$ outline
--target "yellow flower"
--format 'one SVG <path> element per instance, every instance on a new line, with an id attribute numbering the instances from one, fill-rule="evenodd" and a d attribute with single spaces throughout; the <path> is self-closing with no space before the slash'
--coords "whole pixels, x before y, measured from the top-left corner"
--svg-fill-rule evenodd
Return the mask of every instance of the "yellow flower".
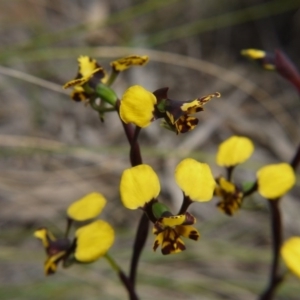
<path id="1" fill-rule="evenodd" d="M 200 237 L 199 233 L 192 225 L 197 221 L 194 217 L 186 211 L 188 206 L 183 206 L 185 207 L 179 215 L 174 215 L 170 213 L 168 207 L 158 202 L 157 197 L 160 191 L 159 179 L 153 169 L 147 165 L 138 165 L 124 171 L 121 178 L 120 190 L 121 198 L 124 206 L 130 209 L 142 208 L 154 225 L 153 233 L 157 236 L 154 243 L 153 249 L 156 250 L 160 245 L 164 254 L 178 253 L 185 249 L 184 244 L 180 237 L 181 236 L 196 240 Z M 209 166 L 191 159 L 186 159 L 177 165 L 175 173 L 175 178 L 177 183 L 184 193 L 184 201 L 188 201 L 188 205 L 193 201 L 208 201 L 212 198 L 215 185 L 215 181 L 211 173 Z"/>
<path id="2" fill-rule="evenodd" d="M 300 237 L 291 237 L 282 245 L 281 250 L 281 255 L 288 269 L 292 272 L 298 277 L 300 278 Z"/>
<path id="3" fill-rule="evenodd" d="M 276 69 L 275 63 L 274 59 L 275 59 L 273 54 L 265 52 L 266 51 L 255 49 L 245 49 L 241 51 L 241 55 L 242 55 L 250 59 L 258 61 L 262 66 L 263 68 L 267 70 L 271 70 L 271 71 Z"/>
<path id="4" fill-rule="evenodd" d="M 211 200 L 213 195 L 214 189 L 216 184 L 212 174 L 210 168 L 207 164 L 198 162 L 195 159 L 188 158 L 181 161 L 177 166 L 175 172 L 175 179 L 178 185 L 183 191 L 185 195 L 189 197 L 193 201 L 197 201 L 202 202 Z"/>
<path id="5" fill-rule="evenodd" d="M 94 77 L 95 77 L 97 82 L 101 82 L 105 77 L 106 75 L 105 71 L 96 61 L 96 60 L 91 58 L 87 56 L 80 56 L 78 59 L 78 73 L 75 79 L 72 80 L 66 83 L 63 87 L 66 89 L 70 87 L 78 87 L 82 86 L 88 82 Z"/>
<path id="6" fill-rule="evenodd" d="M 94 95 L 94 91 L 97 85 L 101 83 L 109 85 L 113 82 L 119 72 L 123 71 L 133 66 L 141 66 L 145 65 L 148 61 L 148 56 L 130 56 L 111 62 L 112 72 L 110 78 L 104 69 L 98 64 L 96 60 L 88 56 L 80 56 L 78 59 L 78 72 L 76 78 L 66 83 L 63 87 L 66 89 L 70 87 L 75 87 L 71 94 L 71 98 L 75 101 L 79 102 L 88 100 Z M 85 87 L 87 83 L 90 87 Z"/>
<path id="7" fill-rule="evenodd" d="M 154 111 L 156 102 L 156 98 L 153 93 L 150 92 L 138 85 L 135 85 L 126 90 L 122 97 L 121 101 L 120 110 L 120 116 L 124 123 L 133 123 L 138 126 L 142 128 L 147 127 L 153 121 L 154 117 Z"/>
<path id="8" fill-rule="evenodd" d="M 268 199 L 274 199 L 278 198 L 282 196 L 290 190 L 294 185 L 296 180 L 294 170 L 289 164 L 285 163 L 276 164 L 268 165 L 262 168 L 257 172 L 258 190 L 260 194 L 264 197 Z"/>
<path id="9" fill-rule="evenodd" d="M 194 240 L 198 240 L 200 236 L 199 232 L 190 224 L 195 224 L 196 220 L 192 215 L 187 212 L 183 215 L 163 217 L 157 220 L 154 225 L 153 232 L 157 236 L 154 242 L 153 248 L 154 252 L 161 245 L 161 251 L 163 255 L 178 253 L 186 249 L 184 243 L 180 237 L 182 236 Z"/>
<path id="10" fill-rule="evenodd" d="M 112 227 L 106 222 L 101 220 L 97 220 L 89 224 L 78 229 L 75 234 L 77 239 L 75 252 L 74 255 L 76 260 L 83 263 L 89 263 L 94 261 L 105 255 L 114 242 L 114 231 Z"/>
<path id="11" fill-rule="evenodd" d="M 56 272 L 58 263 L 66 258 L 67 253 L 71 246 L 70 242 L 67 238 L 57 239 L 54 236 L 47 228 L 40 228 L 34 232 L 34 236 L 42 241 L 43 246 L 45 249 L 47 256 L 47 258 L 44 264 L 44 269 L 45 275 L 49 275 L 54 273 Z"/>
<path id="12" fill-rule="evenodd" d="M 94 192 L 89 194 L 82 198 L 72 203 L 69 207 L 67 211 L 68 218 L 78 221 L 85 221 L 94 218 L 100 214 L 106 204 L 106 199 L 101 194 L 97 193 Z"/>
<path id="13" fill-rule="evenodd" d="M 243 193 L 231 182 L 227 180 L 223 177 L 219 177 L 216 181 L 217 182 L 217 186 L 215 190 L 215 195 L 221 198 L 220 202 L 217 205 L 219 209 L 228 215 L 232 215 L 240 208 L 242 203 Z"/>
<path id="14" fill-rule="evenodd" d="M 252 155 L 254 148 L 252 141 L 245 137 L 233 136 L 221 143 L 219 147 L 216 159 L 218 165 L 221 166 L 228 167 L 232 167 L 236 165 L 244 162 Z"/>
<path id="15" fill-rule="evenodd" d="M 207 95 L 193 100 L 187 101 L 183 101 L 185 102 L 174 100 L 168 99 L 167 98 L 165 102 L 164 99 L 159 99 L 158 109 L 166 112 L 165 120 L 171 130 L 175 131 L 177 134 L 181 133 L 185 133 L 194 129 L 198 123 L 198 119 L 189 115 L 194 114 L 204 110 L 203 106 L 213 98 L 215 97 L 219 98 L 221 95 L 217 91 L 216 93 Z M 161 105 L 162 102 L 165 105 Z"/>
<path id="16" fill-rule="evenodd" d="M 104 255 L 112 245 L 114 241 L 114 229 L 106 222 L 101 220 L 97 220 L 89 224 L 83 226 L 76 230 L 74 239 L 72 241 L 67 237 L 72 224 L 71 220 L 82 221 L 87 221 L 97 216 L 102 210 L 106 203 L 106 199 L 101 194 L 95 193 L 91 193 L 89 194 L 70 205 L 67 211 L 68 217 L 67 227 L 65 235 L 63 238 L 57 238 L 46 228 L 42 228 L 34 232 L 34 236 L 41 240 L 46 252 L 47 258 L 44 265 L 45 275 L 56 273 L 58 262 L 63 261 L 63 267 L 67 267 L 75 262 L 86 263 L 92 262 Z"/>
<path id="17" fill-rule="evenodd" d="M 297 68 L 294 64 L 285 54 L 285 53 L 278 49 L 273 52 L 267 52 L 260 50 L 252 49 L 241 50 L 241 54 L 249 58 L 258 62 L 264 69 L 274 71 L 272 70 L 276 70 L 281 76 L 287 80 L 300 92 L 300 74 Z"/>
<path id="18" fill-rule="evenodd" d="M 121 101 L 120 114 L 121 119 L 126 123 L 132 123 L 143 128 L 149 126 L 151 122 L 162 117 L 164 120 L 163 126 L 170 130 L 174 131 L 178 134 L 187 132 L 195 128 L 198 123 L 198 119 L 189 115 L 204 110 L 203 106 L 214 97 L 220 97 L 220 93 L 216 93 L 192 100 L 183 102 L 169 99 L 167 95 L 168 88 L 162 88 L 157 90 L 152 93 L 140 86 L 136 85 L 131 87 L 125 91 Z"/>

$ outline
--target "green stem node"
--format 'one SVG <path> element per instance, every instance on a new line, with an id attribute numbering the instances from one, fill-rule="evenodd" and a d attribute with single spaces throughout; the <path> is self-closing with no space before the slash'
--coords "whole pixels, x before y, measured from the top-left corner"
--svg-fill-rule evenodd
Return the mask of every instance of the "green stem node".
<path id="1" fill-rule="evenodd" d="M 161 218 L 165 213 L 170 211 L 170 209 L 165 205 L 161 203 L 157 202 L 155 202 L 152 206 L 152 210 L 153 214 L 157 220 L 158 219 Z"/>

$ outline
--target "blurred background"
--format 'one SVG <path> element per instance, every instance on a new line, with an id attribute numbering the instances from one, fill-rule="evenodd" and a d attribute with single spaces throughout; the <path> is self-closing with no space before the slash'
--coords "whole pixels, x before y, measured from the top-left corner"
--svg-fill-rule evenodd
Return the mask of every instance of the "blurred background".
<path id="1" fill-rule="evenodd" d="M 175 213 L 181 205 L 181 192 L 175 184 L 173 174 L 178 161 L 188 156 L 210 164 L 216 177 L 225 171 L 215 165 L 215 156 L 219 143 L 234 134 L 250 137 L 254 141 L 255 151 L 251 159 L 236 170 L 235 181 L 254 180 L 256 171 L 265 164 L 291 160 L 300 139 L 300 104 L 298 92 L 276 73 L 264 71 L 240 55 L 241 49 L 254 48 L 269 50 L 281 49 L 300 67 L 300 0 L 277 1 L 249 0 L 212 1 L 196 0 L 109 0 L 0 0 L 0 252 L 0 299 L 64 299 L 127 299 L 126 292 L 105 260 L 100 260 L 93 264 L 61 269 L 53 276 L 45 277 L 43 273 L 44 251 L 39 241 L 33 238 L 34 229 L 47 225 L 55 235 L 61 235 L 65 227 L 65 211 L 69 204 L 92 191 L 101 192 L 109 201 L 101 217 L 113 224 L 117 232 L 116 242 L 110 252 L 124 270 L 128 270 L 135 230 L 141 215 L 140 211 L 128 211 L 121 205 L 118 187 L 121 172 L 129 166 L 128 153 L 129 148 L 116 114 L 107 114 L 103 124 L 95 112 L 81 103 L 74 103 L 60 86 L 76 76 L 78 55 L 92 55 L 107 69 L 111 60 L 131 54 L 148 54 L 151 60 L 146 67 L 131 69 L 120 75 L 113 86 L 120 97 L 129 85 L 139 84 L 150 90 L 168 86 L 170 99 L 188 100 L 218 91 L 223 97 L 211 101 L 199 115 L 200 123 L 194 131 L 178 136 L 164 129 L 156 122 L 141 132 L 140 142 L 144 162 L 150 164 L 160 176 L 162 191 L 159 199 L 171 206 Z M 197 218 L 197 227 L 201 233 L 200 242 L 186 241 L 187 250 L 179 255 L 164 256 L 151 250 L 154 237 L 150 234 L 140 262 L 137 283 L 137 291 L 141 299 L 225 299 L 254 300 L 267 284 L 271 258 L 268 204 L 256 194 L 244 203 L 242 210 L 232 218 L 224 215 L 216 209 L 217 198 L 206 204 L 194 204 L 190 209 Z M 284 236 L 300 235 L 299 175 L 297 185 L 282 201 Z M 276 299 L 299 299 L 300 287 L 298 279 L 288 275 L 287 281 L 279 287 Z"/>

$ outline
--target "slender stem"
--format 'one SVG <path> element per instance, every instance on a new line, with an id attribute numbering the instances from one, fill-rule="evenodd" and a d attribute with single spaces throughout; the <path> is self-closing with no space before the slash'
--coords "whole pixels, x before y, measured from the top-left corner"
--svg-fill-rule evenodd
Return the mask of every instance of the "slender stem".
<path id="1" fill-rule="evenodd" d="M 178 214 L 181 215 L 179 214 L 184 214 L 187 210 L 188 208 L 193 202 L 190 198 L 184 195 L 184 197 L 181 208 L 180 209 Z"/>
<path id="2" fill-rule="evenodd" d="M 231 181 L 234 168 L 235 168 L 235 166 L 231 166 L 226 168 L 227 174 L 227 180 L 230 181 Z"/>
<path id="3" fill-rule="evenodd" d="M 259 300 L 272 300 L 274 296 L 276 289 L 282 281 L 283 277 L 279 274 L 279 270 L 280 250 L 282 242 L 282 225 L 280 207 L 279 209 L 280 198 L 275 200 L 268 200 L 270 211 L 271 230 L 272 236 L 272 249 L 273 255 L 269 279 L 269 283 L 266 289 L 260 297 Z"/>
<path id="4" fill-rule="evenodd" d="M 147 239 L 149 230 L 149 219 L 145 213 L 144 213 L 141 218 L 138 226 L 135 238 L 133 250 L 130 267 L 130 273 L 129 278 L 134 290 L 135 284 L 138 264 L 139 260 Z M 140 150 L 139 145 L 137 141 L 138 135 L 140 131 L 140 128 L 136 128 L 135 132 L 133 132 L 133 127 L 129 124 L 124 123 L 120 118 L 127 138 L 129 143 L 131 147 L 130 152 L 130 160 L 132 166 L 136 166 L 142 163 L 142 159 Z M 119 113 L 120 104 L 120 100 L 116 100 L 116 109 Z"/>
<path id="5" fill-rule="evenodd" d="M 247 190 L 243 193 L 243 198 L 247 197 L 248 196 L 257 191 L 258 185 L 257 181 L 255 182 L 254 182 L 251 188 Z"/>
<path id="6" fill-rule="evenodd" d="M 291 161 L 290 165 L 292 166 L 294 170 L 296 170 L 300 163 L 300 144 L 299 144 L 295 154 L 292 160 Z"/>
<path id="7" fill-rule="evenodd" d="M 120 118 L 128 141 L 131 147 L 130 152 L 130 161 L 132 166 L 136 166 L 137 165 L 142 164 L 142 159 L 139 145 L 137 141 L 137 135 L 139 132 L 139 131 L 134 133 L 133 130 L 133 128 L 131 124 L 127 124 L 122 121 L 121 118 Z M 116 109 L 119 114 L 120 101 L 121 100 L 117 100 L 116 103 Z"/>
<path id="8" fill-rule="evenodd" d="M 63 237 L 67 238 L 69 234 L 70 229 L 73 222 L 73 220 L 69 218 L 67 218 L 67 224 L 65 234 L 65 236 Z"/>
<path id="9" fill-rule="evenodd" d="M 140 152 L 138 143 L 137 142 L 138 136 L 140 132 L 141 128 L 140 127 L 136 127 L 134 133 L 131 143 L 130 154 L 130 158 L 132 165 L 133 166 L 134 166 L 138 165 L 142 163 L 142 160 Z"/>
<path id="10" fill-rule="evenodd" d="M 106 83 L 106 85 L 111 86 L 119 74 L 121 72 L 119 72 L 112 70 L 112 72 L 109 77 Z"/>
<path id="11" fill-rule="evenodd" d="M 147 238 L 149 230 L 149 221 L 148 217 L 144 212 L 140 220 L 137 231 L 134 243 L 132 256 L 131 261 L 130 269 L 130 273 L 129 277 L 133 287 L 135 286 L 137 269 L 140 256 L 145 245 Z"/>
<path id="12" fill-rule="evenodd" d="M 104 257 L 105 257 L 111 266 L 113 270 L 117 272 L 120 279 L 123 284 L 127 290 L 130 298 L 130 300 L 137 300 L 139 299 L 137 295 L 136 294 L 131 282 L 119 266 L 113 258 L 107 253 L 106 253 Z"/>

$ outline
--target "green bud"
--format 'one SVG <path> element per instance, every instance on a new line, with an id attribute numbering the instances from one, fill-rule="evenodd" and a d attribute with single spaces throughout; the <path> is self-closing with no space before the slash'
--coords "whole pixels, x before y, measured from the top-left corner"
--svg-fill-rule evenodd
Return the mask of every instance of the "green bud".
<path id="1" fill-rule="evenodd" d="M 156 219 L 158 219 L 162 217 L 164 213 L 169 212 L 170 210 L 167 206 L 161 203 L 157 202 L 155 202 L 152 206 L 152 212 Z"/>
<path id="2" fill-rule="evenodd" d="M 96 88 L 96 92 L 97 96 L 98 96 L 104 101 L 114 106 L 118 98 L 116 94 L 113 89 L 112 89 L 108 86 L 104 84 L 100 83 L 101 84 L 98 84 Z"/>

